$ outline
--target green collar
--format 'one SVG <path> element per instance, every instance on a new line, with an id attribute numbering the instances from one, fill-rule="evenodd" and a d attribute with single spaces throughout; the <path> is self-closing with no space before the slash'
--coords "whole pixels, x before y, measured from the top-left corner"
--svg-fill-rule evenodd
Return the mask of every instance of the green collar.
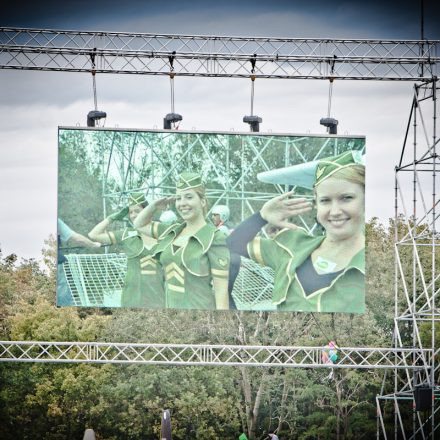
<path id="1" fill-rule="evenodd" d="M 354 268 L 358 270 L 365 275 L 365 248 L 363 248 L 352 258 L 347 268 Z"/>
<path id="2" fill-rule="evenodd" d="M 198 230 L 196 234 L 192 236 L 195 239 L 199 242 L 202 247 L 203 253 L 207 252 L 211 245 L 214 239 L 214 235 L 217 229 L 212 224 L 208 223 L 206 223 L 203 227 Z"/>
<path id="3" fill-rule="evenodd" d="M 192 238 L 196 240 L 200 244 L 202 248 L 202 253 L 205 253 L 210 247 L 214 239 L 214 235 L 217 229 L 216 230 L 215 226 L 209 223 L 207 223 L 198 230 L 195 234 L 190 236 L 190 240 Z M 168 234 L 173 233 L 175 237 L 183 230 L 187 223 L 177 223 L 172 225 L 163 232 L 159 238 L 159 241 L 168 235 Z"/>
<path id="4" fill-rule="evenodd" d="M 292 259 L 295 259 L 295 267 L 300 266 L 314 250 L 319 247 L 325 238 L 325 236 L 321 236 L 315 237 L 311 235 L 303 228 L 299 228 L 296 233 L 292 233 L 289 229 L 284 229 L 275 236 L 274 241 L 276 244 L 289 254 Z M 359 270 L 361 273 L 365 274 L 365 247 L 356 254 L 351 259 L 345 270 L 351 269 L 351 268 Z"/>

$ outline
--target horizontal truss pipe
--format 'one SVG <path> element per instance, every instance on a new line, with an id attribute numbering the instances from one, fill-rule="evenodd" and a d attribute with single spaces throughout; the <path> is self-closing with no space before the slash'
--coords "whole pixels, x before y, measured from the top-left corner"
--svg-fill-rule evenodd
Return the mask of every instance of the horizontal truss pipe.
<path id="1" fill-rule="evenodd" d="M 243 78 L 252 75 L 262 78 L 389 80 L 420 81 L 429 80 L 437 74 L 440 59 L 437 55 L 440 40 L 383 40 L 325 39 L 197 36 L 102 32 L 67 31 L 2 27 L 0 31 L 0 68 L 11 69 L 82 72 L 111 73 L 130 73 L 156 75 L 170 75 L 170 56 L 173 60 L 173 73 L 178 76 L 223 77 Z M 421 66 L 426 74 L 420 77 Z M 251 60 L 256 62 L 252 68 Z"/>
<path id="2" fill-rule="evenodd" d="M 338 360 L 335 364 L 322 362 L 322 351 L 328 351 L 328 347 L 252 346 L 228 345 L 172 344 L 152 344 L 84 342 L 4 341 L 0 341 L 0 362 L 43 362 L 66 363 L 120 363 L 139 364 L 219 366 L 244 366 L 305 368 L 396 369 L 420 369 L 422 364 L 427 363 L 432 355 L 432 350 L 401 348 L 397 349 L 385 348 L 362 348 L 344 347 L 338 348 Z"/>

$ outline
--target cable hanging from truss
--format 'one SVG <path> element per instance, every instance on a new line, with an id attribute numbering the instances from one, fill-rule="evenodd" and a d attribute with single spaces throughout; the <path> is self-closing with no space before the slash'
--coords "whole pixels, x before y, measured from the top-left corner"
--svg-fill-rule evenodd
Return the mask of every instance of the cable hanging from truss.
<path id="1" fill-rule="evenodd" d="M 331 109 L 333 92 L 333 88 L 335 67 L 337 56 L 333 54 L 333 60 L 329 61 L 330 65 L 329 80 L 328 103 L 327 108 L 327 116 L 320 119 L 320 124 L 326 127 L 327 133 L 332 134 L 337 134 L 337 130 L 338 120 L 331 117 Z"/>
<path id="2" fill-rule="evenodd" d="M 107 114 L 104 112 L 98 110 L 97 99 L 96 76 L 96 65 L 95 61 L 97 48 L 96 50 L 96 46 L 90 54 L 91 68 L 92 80 L 93 96 L 94 106 L 94 110 L 90 111 L 87 116 L 87 127 L 95 127 L 96 123 L 101 119 L 106 118 Z"/>
<path id="3" fill-rule="evenodd" d="M 174 62 L 176 54 L 174 50 L 168 59 L 170 66 L 169 76 L 170 80 L 170 91 L 171 109 L 171 113 L 169 113 L 164 117 L 163 124 L 163 129 L 178 129 L 178 125 L 175 125 L 183 119 L 182 115 L 175 113 L 175 93 L 174 80 L 175 76 L 174 67 Z"/>
<path id="4" fill-rule="evenodd" d="M 255 74 L 255 69 L 257 54 L 254 54 L 250 60 L 251 64 L 251 73 L 250 77 L 251 81 L 251 95 L 250 116 L 243 116 L 243 122 L 249 124 L 251 132 L 259 132 L 259 124 L 262 123 L 262 118 L 254 115 L 254 98 L 255 94 L 254 91 L 256 75 Z"/>

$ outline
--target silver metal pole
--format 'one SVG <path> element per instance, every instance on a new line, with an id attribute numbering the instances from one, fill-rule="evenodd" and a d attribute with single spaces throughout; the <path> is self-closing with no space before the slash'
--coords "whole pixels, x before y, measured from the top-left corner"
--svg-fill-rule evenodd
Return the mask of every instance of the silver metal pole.
<path id="1" fill-rule="evenodd" d="M 413 202 L 414 236 L 417 237 L 417 229 L 416 231 L 417 224 L 416 220 L 417 216 L 417 110 L 415 107 L 413 114 Z M 412 256 L 412 308 L 412 316 L 413 320 L 412 325 L 413 325 L 412 332 L 412 344 L 415 348 L 417 343 L 416 326 L 417 324 L 415 316 L 416 310 L 416 298 L 417 294 L 416 289 L 416 275 L 417 267 L 416 254 L 417 250 L 416 246 L 416 242 L 414 242 Z M 412 427 L 413 437 L 416 430 L 416 413 L 415 408 L 413 405 L 412 414 Z M 417 375 L 415 371 L 412 372 L 412 389 L 414 390 L 416 385 Z M 412 105 L 418 106 L 418 90 L 415 86 L 414 91 L 414 104 Z M 413 365 L 415 362 L 415 352 L 412 357 L 413 359 Z"/>
<path id="2" fill-rule="evenodd" d="M 431 414 L 431 428 L 432 438 L 434 438 L 435 426 L 435 401 L 434 397 L 435 375 L 435 339 L 436 334 L 435 317 L 435 294 L 436 260 L 436 212 L 436 162 L 437 158 L 436 153 L 436 143 L 437 103 L 437 79 L 435 78 L 432 83 L 433 103 L 433 148 L 432 152 L 433 162 L 433 187 L 432 198 L 433 202 L 432 217 L 432 282 L 431 327 L 431 347 L 432 351 L 431 360 L 431 381 L 432 391 Z"/>

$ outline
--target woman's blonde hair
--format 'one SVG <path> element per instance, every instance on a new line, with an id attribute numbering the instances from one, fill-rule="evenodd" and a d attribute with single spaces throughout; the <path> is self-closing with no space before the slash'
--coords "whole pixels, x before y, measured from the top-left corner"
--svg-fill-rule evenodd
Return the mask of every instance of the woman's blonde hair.
<path id="1" fill-rule="evenodd" d="M 345 180 L 357 184 L 361 185 L 365 191 L 365 166 L 356 164 L 348 167 L 343 168 L 335 172 L 330 176 L 335 178 Z M 314 197 L 314 203 L 316 203 L 316 189 L 319 188 L 319 184 L 314 187 L 313 191 Z"/>
<path id="2" fill-rule="evenodd" d="M 193 188 L 195 192 L 196 192 L 200 199 L 205 201 L 205 205 L 203 207 L 203 212 L 205 218 L 208 212 L 208 202 L 206 197 L 205 188 L 204 186 L 200 186 Z"/>
<path id="3" fill-rule="evenodd" d="M 365 188 L 365 166 L 356 164 L 357 165 L 352 165 L 341 169 L 335 172 L 331 177 L 346 180 L 353 183 L 359 184 Z"/>

